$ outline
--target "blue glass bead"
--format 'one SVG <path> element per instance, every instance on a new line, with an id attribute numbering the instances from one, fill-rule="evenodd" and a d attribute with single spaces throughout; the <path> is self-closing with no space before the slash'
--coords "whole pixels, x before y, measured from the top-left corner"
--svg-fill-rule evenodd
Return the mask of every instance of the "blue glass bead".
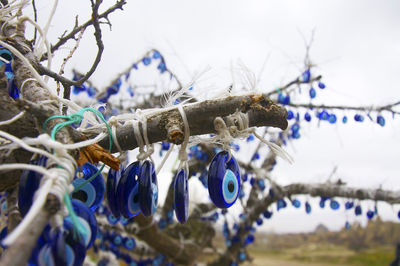
<path id="1" fill-rule="evenodd" d="M 157 59 L 161 58 L 161 55 L 158 51 L 154 51 L 153 54 L 153 59 Z"/>
<path id="2" fill-rule="evenodd" d="M 251 161 L 254 161 L 260 159 L 260 157 L 259 153 L 255 152 L 257 153 L 254 153 L 251 159 Z"/>
<path id="3" fill-rule="evenodd" d="M 261 191 L 264 191 L 265 189 L 266 188 L 264 179 L 258 179 L 257 182 L 257 184 Z"/>
<path id="4" fill-rule="evenodd" d="M 253 186 L 254 186 L 256 179 L 253 177 L 251 177 L 250 180 L 250 185 Z"/>
<path id="5" fill-rule="evenodd" d="M 358 216 L 362 214 L 362 210 L 360 205 L 357 205 L 355 208 L 355 215 Z"/>
<path id="6" fill-rule="evenodd" d="M 284 199 L 279 199 L 277 202 L 277 210 L 279 211 L 280 209 L 285 208 L 287 207 L 287 203 L 286 202 Z"/>
<path id="7" fill-rule="evenodd" d="M 143 64 L 146 66 L 150 64 L 151 64 L 151 58 L 149 57 L 144 57 L 142 60 Z"/>
<path id="8" fill-rule="evenodd" d="M 345 209 L 348 210 L 352 208 L 353 208 L 354 204 L 354 202 L 346 202 L 345 205 Z"/>
<path id="9" fill-rule="evenodd" d="M 245 193 L 243 189 L 243 187 L 241 187 L 239 193 L 238 197 L 241 199 L 245 197 Z"/>
<path id="10" fill-rule="evenodd" d="M 89 87 L 87 90 L 87 92 L 88 96 L 93 98 L 96 94 L 97 93 L 95 88 L 93 87 Z"/>
<path id="11" fill-rule="evenodd" d="M 383 116 L 379 115 L 378 117 L 377 115 L 377 122 L 380 126 L 384 127 L 385 125 L 385 120 Z"/>
<path id="12" fill-rule="evenodd" d="M 320 208 L 324 208 L 325 206 L 325 200 L 321 199 L 319 203 Z"/>
<path id="13" fill-rule="evenodd" d="M 307 214 L 310 214 L 311 212 L 311 206 L 307 201 L 305 204 L 305 209 Z"/>
<path id="14" fill-rule="evenodd" d="M 291 130 L 294 132 L 298 132 L 300 128 L 300 125 L 298 123 L 294 123 L 291 127 Z"/>
<path id="15" fill-rule="evenodd" d="M 12 80 L 9 80 L 8 86 L 8 90 L 9 96 L 13 98 L 14 100 L 18 98 L 19 98 L 20 93 L 18 87 L 16 85 L 14 78 L 10 79 Z"/>
<path id="16" fill-rule="evenodd" d="M 316 96 L 316 92 L 314 88 L 312 86 L 309 91 L 309 95 L 311 99 L 315 98 Z"/>
<path id="17" fill-rule="evenodd" d="M 320 120 L 328 120 L 329 118 L 329 114 L 328 112 L 324 110 L 325 111 L 320 112 L 318 116 Z"/>
<path id="18" fill-rule="evenodd" d="M 107 216 L 107 220 L 109 224 L 114 225 L 118 223 L 119 221 L 119 216 L 118 218 L 116 217 L 111 213 L 110 212 Z"/>
<path id="19" fill-rule="evenodd" d="M 245 241 L 245 245 L 246 245 L 250 244 L 254 242 L 255 238 L 253 234 L 249 234 L 246 239 Z"/>
<path id="20" fill-rule="evenodd" d="M 170 143 L 168 142 L 162 142 L 161 145 L 161 149 L 164 151 L 168 151 L 170 147 Z"/>
<path id="21" fill-rule="evenodd" d="M 368 219 L 372 219 L 374 217 L 375 213 L 374 211 L 368 210 L 366 214 Z"/>
<path id="22" fill-rule="evenodd" d="M 240 252 L 239 255 L 239 259 L 240 261 L 244 261 L 246 258 L 246 253 L 242 252 Z"/>
<path id="23" fill-rule="evenodd" d="M 294 118 L 294 114 L 293 111 L 290 110 L 288 111 L 287 120 L 290 120 Z"/>
<path id="24" fill-rule="evenodd" d="M 67 244 L 66 241 L 65 237 L 63 233 L 59 228 L 55 233 L 50 246 L 51 248 L 51 256 L 55 265 L 73 265 L 75 259 L 75 255 L 73 250 L 72 247 Z"/>
<path id="25" fill-rule="evenodd" d="M 245 182 L 248 180 L 248 175 L 246 172 L 243 176 L 242 174 L 242 181 Z"/>
<path id="26" fill-rule="evenodd" d="M 20 212 L 23 218 L 27 214 L 32 204 L 33 197 L 35 193 L 39 186 L 42 176 L 42 175 L 34 171 L 24 170 L 21 175 L 19 184 L 18 197 L 18 204 Z M 30 164 L 36 165 L 45 166 L 47 161 L 47 157 L 41 157 L 37 160 L 31 161 Z"/>
<path id="27" fill-rule="evenodd" d="M 351 228 L 349 227 L 351 227 L 349 222 L 347 220 L 345 224 L 345 229 L 347 229 L 347 230 Z"/>
<path id="28" fill-rule="evenodd" d="M 78 190 L 73 192 L 71 196 L 73 198 L 81 201 L 94 212 L 97 209 L 101 203 L 104 197 L 105 189 L 104 178 L 100 172 L 97 176 Z M 93 164 L 89 163 L 85 163 L 85 164 L 78 167 L 75 174 L 75 177 L 72 183 L 75 189 L 79 187 L 98 172 L 98 170 Z"/>
<path id="29" fill-rule="evenodd" d="M 346 124 L 348 119 L 347 120 L 347 116 L 343 116 L 342 120 L 343 124 Z"/>
<path id="30" fill-rule="evenodd" d="M 128 92 L 131 97 L 135 96 L 134 95 L 134 91 L 132 87 L 130 85 L 127 89 Z"/>
<path id="31" fill-rule="evenodd" d="M 253 134 L 251 134 L 247 137 L 246 142 L 248 142 L 253 141 L 255 138 Z"/>
<path id="32" fill-rule="evenodd" d="M 238 164 L 235 158 L 231 154 L 231 158 L 229 160 L 229 153 L 226 151 L 222 151 L 215 155 L 215 156 L 211 162 L 208 173 L 208 188 L 210 197 L 213 202 L 217 207 L 222 208 L 228 208 L 234 204 L 238 196 L 240 189 L 240 173 Z"/>
<path id="33" fill-rule="evenodd" d="M 292 204 L 295 208 L 299 208 L 301 205 L 300 201 L 296 199 L 295 198 L 292 202 Z"/>
<path id="34" fill-rule="evenodd" d="M 167 70 L 166 65 L 164 61 L 161 61 L 157 67 L 157 68 L 160 72 L 162 74 Z"/>
<path id="35" fill-rule="evenodd" d="M 139 200 L 140 208 L 144 216 L 148 216 L 152 215 L 156 211 L 158 204 L 158 190 L 157 179 L 153 163 L 149 160 L 145 160 L 142 164 L 139 175 Z"/>
<path id="36" fill-rule="evenodd" d="M 320 81 L 318 83 L 318 87 L 321 89 L 323 89 L 327 86 L 325 84 Z"/>
<path id="37" fill-rule="evenodd" d="M 308 69 L 302 73 L 301 78 L 301 82 L 302 82 L 306 83 L 310 81 L 311 75 L 310 70 Z"/>
<path id="38" fill-rule="evenodd" d="M 86 248 L 90 248 L 96 237 L 97 231 L 97 222 L 93 212 L 88 208 L 85 204 L 78 200 L 72 199 L 71 201 L 73 209 L 76 215 L 77 215 L 82 226 L 86 229 L 87 233 L 84 237 L 85 243 Z M 64 224 L 66 220 L 69 221 L 71 217 L 68 217 L 64 219 Z"/>
<path id="39" fill-rule="evenodd" d="M 362 115 L 358 114 L 357 113 L 354 117 L 354 120 L 358 122 L 363 122 L 364 121 L 364 117 Z"/>
<path id="40" fill-rule="evenodd" d="M 174 187 L 174 207 L 177 220 L 182 224 L 186 222 L 188 218 L 189 203 L 188 196 L 188 180 L 187 173 L 185 169 L 181 169 L 177 174 L 175 178 Z"/>
<path id="41" fill-rule="evenodd" d="M 116 194 L 119 181 L 121 177 L 122 172 L 121 168 L 118 170 L 110 169 L 108 173 L 106 188 L 107 204 L 109 209 L 115 218 L 119 218 L 120 216 L 120 212 Z"/>
<path id="42" fill-rule="evenodd" d="M 269 196 L 273 199 L 275 197 L 275 193 L 273 189 L 271 187 L 269 191 Z"/>
<path id="43" fill-rule="evenodd" d="M 130 237 L 125 237 L 123 240 L 123 244 L 124 248 L 126 248 L 128 250 L 133 250 L 136 246 L 136 242 L 134 238 Z"/>
<path id="44" fill-rule="evenodd" d="M 137 64 L 136 63 L 132 65 L 132 68 L 137 70 L 138 68 Z"/>
<path id="45" fill-rule="evenodd" d="M 331 200 L 330 202 L 330 206 L 332 210 L 336 210 L 339 209 L 340 205 L 336 200 Z"/>
<path id="46" fill-rule="evenodd" d="M 278 103 L 282 103 L 283 105 L 285 98 L 285 96 L 281 93 L 278 94 L 278 100 L 277 98 L 278 102 Z"/>
<path id="47" fill-rule="evenodd" d="M 129 224 L 130 220 L 129 218 L 121 217 L 120 216 L 120 221 L 119 221 L 121 225 L 125 226 Z"/>
<path id="48" fill-rule="evenodd" d="M 232 243 L 231 241 L 227 239 L 225 242 L 226 246 L 229 247 L 233 244 Z"/>
<path id="49" fill-rule="evenodd" d="M 397 215 L 399 220 L 400 218 L 400 211 L 399 210 Z"/>
<path id="50" fill-rule="evenodd" d="M 116 193 L 118 208 L 121 215 L 126 218 L 130 218 L 136 216 L 140 212 L 139 195 L 139 184 L 138 179 L 140 171 L 141 166 L 139 161 L 137 161 L 132 163 L 124 170 L 118 183 L 117 190 L 117 195 Z"/>
<path id="51" fill-rule="evenodd" d="M 329 117 L 328 121 L 330 121 L 328 122 L 332 124 L 336 123 L 337 119 L 336 115 L 334 114 L 330 114 Z"/>
<path id="52" fill-rule="evenodd" d="M 310 122 L 312 118 L 310 114 L 307 112 L 306 112 L 304 116 L 304 119 L 308 122 Z"/>
<path id="53" fill-rule="evenodd" d="M 112 240 L 113 244 L 115 244 L 117 246 L 121 245 L 123 240 L 121 236 L 122 235 L 116 234 L 115 233 Z"/>
<path id="54" fill-rule="evenodd" d="M 257 225 L 259 226 L 263 224 L 263 219 L 262 218 L 258 218 L 256 221 Z"/>

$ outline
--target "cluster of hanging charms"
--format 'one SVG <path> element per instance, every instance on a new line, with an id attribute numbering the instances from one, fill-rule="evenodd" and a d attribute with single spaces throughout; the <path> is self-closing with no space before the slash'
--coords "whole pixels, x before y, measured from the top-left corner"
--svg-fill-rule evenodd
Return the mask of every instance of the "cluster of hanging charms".
<path id="1" fill-rule="evenodd" d="M 75 215 L 66 217 L 59 220 L 55 219 L 52 223 L 47 225 L 40 236 L 34 248 L 28 261 L 29 265 L 82 265 L 86 255 L 86 250 L 92 246 L 96 237 L 97 229 L 97 223 L 94 212 L 97 200 L 94 195 L 102 193 L 97 191 L 97 187 L 93 189 L 89 187 L 96 183 L 92 181 L 85 185 L 78 191 L 79 199 L 71 199 L 71 206 Z M 35 194 L 39 187 L 43 176 L 35 171 L 25 170 L 21 174 L 18 193 L 18 205 L 22 216 L 25 217 L 32 205 Z M 91 170 L 97 172 L 97 168 L 89 164 L 87 164 L 77 170 L 77 175 L 83 173 L 85 179 Z M 47 161 L 47 157 L 40 157 L 31 161 L 30 164 L 46 167 Z M 2 232 L 2 239 L 7 235 L 6 228 Z M 104 193 L 104 181 L 103 183 L 103 195 Z M 79 229 L 75 226 L 79 223 Z M 86 193 L 85 197 L 82 193 Z"/>

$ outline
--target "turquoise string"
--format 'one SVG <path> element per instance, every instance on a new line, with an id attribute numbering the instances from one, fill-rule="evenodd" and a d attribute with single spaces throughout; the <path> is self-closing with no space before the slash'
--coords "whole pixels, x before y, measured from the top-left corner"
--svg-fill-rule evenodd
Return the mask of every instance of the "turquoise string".
<path id="1" fill-rule="evenodd" d="M 63 128 L 70 125 L 75 124 L 80 124 L 83 119 L 84 112 L 88 111 L 93 113 L 101 119 L 105 124 L 107 128 L 109 135 L 109 152 L 111 152 L 113 140 L 112 131 L 104 117 L 101 112 L 91 107 L 87 107 L 82 109 L 76 113 L 69 115 L 57 115 L 49 117 L 43 124 L 43 130 L 46 131 L 47 125 L 48 122 L 54 119 L 63 119 L 67 121 L 56 124 L 53 128 L 51 132 L 51 138 L 55 141 L 56 134 Z M 75 228 L 77 229 L 80 234 L 85 235 L 87 234 L 86 230 L 81 224 L 76 214 L 73 209 L 70 197 L 67 192 L 64 196 L 64 202 L 71 218 Z M 78 190 L 88 183 L 101 173 L 105 166 L 104 163 L 99 170 L 94 175 L 84 182 L 78 187 L 74 189 L 74 192 Z"/>

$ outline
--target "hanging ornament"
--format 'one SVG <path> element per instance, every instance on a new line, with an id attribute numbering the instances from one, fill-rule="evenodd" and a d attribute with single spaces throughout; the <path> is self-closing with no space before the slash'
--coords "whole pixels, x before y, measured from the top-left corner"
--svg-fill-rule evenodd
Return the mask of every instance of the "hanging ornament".
<path id="1" fill-rule="evenodd" d="M 157 179 L 153 163 L 149 160 L 145 160 L 142 165 L 139 174 L 139 203 L 141 211 L 142 211 L 143 215 L 148 216 L 152 215 L 156 211 L 158 204 L 158 190 Z"/>
<path id="2" fill-rule="evenodd" d="M 117 188 L 122 172 L 121 168 L 118 170 L 110 169 L 108 173 L 107 181 L 106 192 L 108 207 L 115 218 L 119 218 L 120 216 L 120 212 L 119 207 L 116 196 L 117 192 Z"/>
<path id="3" fill-rule="evenodd" d="M 97 174 L 98 170 L 92 163 L 86 163 L 78 167 L 75 174 L 75 178 L 72 183 L 75 188 L 71 196 L 75 199 L 82 201 L 87 207 L 94 211 L 98 208 L 102 201 L 104 196 L 105 188 L 104 180 L 102 174 L 100 173 Z M 98 175 L 92 179 L 89 183 L 84 184 L 88 179 L 92 178 L 96 174 Z"/>
<path id="4" fill-rule="evenodd" d="M 119 182 L 117 189 L 117 197 L 118 207 L 122 216 L 126 218 L 130 218 L 136 216 L 140 212 L 139 197 L 139 189 L 138 191 L 139 185 L 138 178 L 140 171 L 141 165 L 139 161 L 136 161 L 128 166 L 124 171 Z"/>
<path id="5" fill-rule="evenodd" d="M 185 223 L 187 221 L 188 217 L 188 200 L 189 202 L 188 195 L 188 179 L 187 172 L 185 169 L 181 169 L 177 174 L 175 178 L 174 187 L 174 207 L 177 220 L 181 223 Z"/>
<path id="6" fill-rule="evenodd" d="M 240 188 L 240 173 L 238 164 L 236 160 L 233 156 L 229 156 L 229 153 L 226 151 L 221 151 L 214 157 L 209 167 L 208 178 L 208 188 L 211 199 L 216 206 L 220 208 L 228 208 L 234 204 L 238 196 Z"/>

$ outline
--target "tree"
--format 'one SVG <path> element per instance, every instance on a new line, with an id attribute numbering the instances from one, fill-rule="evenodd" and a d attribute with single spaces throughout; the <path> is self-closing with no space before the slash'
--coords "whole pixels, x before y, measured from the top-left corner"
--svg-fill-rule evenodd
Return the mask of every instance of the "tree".
<path id="1" fill-rule="evenodd" d="M 143 242 L 151 262 L 162 264 L 169 261 L 179 264 L 192 264 L 206 247 L 210 247 L 215 234 L 214 223 L 221 217 L 225 220 L 223 230 L 227 247 L 211 265 L 234 265 L 249 259 L 245 248 L 254 241 L 255 224 L 260 224 L 273 215 L 271 207 L 275 203 L 279 211 L 290 204 L 297 208 L 302 203 L 293 196 L 302 194 L 321 198 L 320 205 L 328 203 L 333 210 L 339 208 L 338 198 L 381 201 L 400 203 L 400 192 L 380 189 L 365 189 L 349 187 L 339 180 L 334 183 L 294 183 L 284 186 L 277 183 L 270 177 L 279 156 L 292 161 L 284 149 L 286 143 L 300 138 L 301 125 L 315 119 L 322 123 L 337 123 L 339 119 L 334 112 L 339 109 L 355 111 L 354 121 L 363 122 L 365 115 L 381 126 L 385 126 L 384 111 L 398 116 L 399 101 L 377 107 L 301 104 L 290 99 L 301 88 L 306 88 L 311 99 L 316 96 L 316 88 L 325 89 L 325 85 L 310 60 L 308 44 L 303 69 L 292 81 L 274 91 L 236 95 L 227 95 L 218 99 L 198 100 L 191 93 L 192 83 L 184 85 L 166 63 L 166 58 L 156 49 L 151 50 L 119 75 L 103 90 L 93 87 L 89 80 L 101 62 L 104 47 L 101 24 L 111 24 L 108 16 L 124 6 L 127 1 L 121 0 L 99 13 L 102 0 L 91 0 L 92 18 L 81 25 L 77 20 L 74 28 L 63 35 L 51 46 L 45 38 L 49 23 L 43 29 L 30 18 L 22 16 L 23 8 L 30 4 L 24 1 L 18 3 L 2 1 L 2 54 L 0 124 L 0 135 L 3 139 L 0 189 L 7 192 L 7 238 L 3 243 L 6 247 L 0 262 L 5 265 L 25 265 L 31 252 L 20 253 L 22 249 L 52 255 L 54 260 L 62 261 L 69 259 L 56 251 L 70 243 L 86 248 L 78 235 L 87 233 L 74 218 L 80 207 L 70 206 L 71 197 L 85 201 L 89 195 L 80 193 L 80 185 L 70 186 L 84 172 L 82 167 L 88 162 L 99 167 L 86 169 L 94 179 L 99 168 L 105 175 L 108 191 L 117 190 L 118 168 L 126 168 L 132 159 L 127 151 L 139 148 L 139 159 L 145 161 L 154 151 L 153 144 L 159 145 L 164 156 L 174 150 L 173 145 L 180 145 L 178 156 L 180 167 L 176 168 L 165 201 L 159 205 L 156 215 L 144 200 L 151 194 L 150 207 L 158 194 L 144 183 L 138 186 L 148 190 L 139 190 L 141 213 L 131 219 L 117 222 L 118 210 L 112 209 L 122 194 L 126 196 L 122 185 L 118 195 L 112 194 L 95 210 L 100 239 L 94 243 L 93 250 L 99 254 L 98 261 L 115 259 L 111 254 L 128 263 L 137 258 L 138 248 L 129 254 L 134 236 Z M 242 183 L 250 184 L 250 190 L 247 194 L 237 185 L 227 189 L 244 209 L 239 222 L 232 225 L 225 216 L 230 208 L 220 210 L 213 202 L 197 203 L 187 220 L 185 207 L 179 225 L 173 218 L 175 187 L 191 178 L 199 178 L 206 186 L 216 186 L 208 176 L 209 165 L 218 153 L 222 160 L 229 160 L 231 153 L 221 154 L 216 147 L 229 151 L 239 148 L 233 143 L 241 138 L 251 142 L 255 137 L 260 143 L 249 161 L 238 160 Z M 52 54 L 57 52 L 68 41 L 75 41 L 76 45 L 65 60 L 73 56 L 87 27 L 93 28 L 97 52 L 92 65 L 84 74 L 74 71 L 72 80 L 63 74 L 64 65 L 57 73 L 51 66 Z M 145 86 L 129 82 L 132 71 L 154 65 L 159 75 L 171 80 L 172 91 L 160 93 L 153 84 Z M 43 175 L 31 208 L 21 221 L 21 199 L 17 207 L 17 196 L 27 196 L 17 189 L 19 180 L 32 180 L 36 171 Z M 149 160 L 139 166 L 133 165 L 131 169 L 143 177 L 152 166 Z M 250 71 L 243 67 L 247 84 L 253 89 L 256 85 Z M 350 199 L 344 207 L 355 210 L 356 216 L 363 210 Z M 29 23 L 35 27 L 33 40 L 28 39 L 25 27 Z M 90 108 L 84 100 L 86 93 L 93 103 L 105 104 Z M 271 150 L 266 156 L 258 153 L 266 144 Z M 267 126 L 268 130 L 263 134 L 253 128 Z M 311 205 L 305 202 L 306 213 L 311 213 Z M 48 157 L 48 162 L 38 159 L 39 154 Z M 370 210 L 367 214 L 371 219 L 377 212 Z M 75 97 L 76 102 L 70 101 L 71 89 Z M 80 248 L 72 251 L 84 257 Z M 230 169 L 233 176 L 236 168 L 233 164 Z M 104 171 L 100 161 L 109 166 Z M 163 162 L 156 161 L 156 166 L 161 168 Z M 343 124 L 351 118 L 342 117 Z M 260 165 L 253 163 L 256 159 L 262 161 Z M 53 86 L 47 79 L 55 81 Z"/>

